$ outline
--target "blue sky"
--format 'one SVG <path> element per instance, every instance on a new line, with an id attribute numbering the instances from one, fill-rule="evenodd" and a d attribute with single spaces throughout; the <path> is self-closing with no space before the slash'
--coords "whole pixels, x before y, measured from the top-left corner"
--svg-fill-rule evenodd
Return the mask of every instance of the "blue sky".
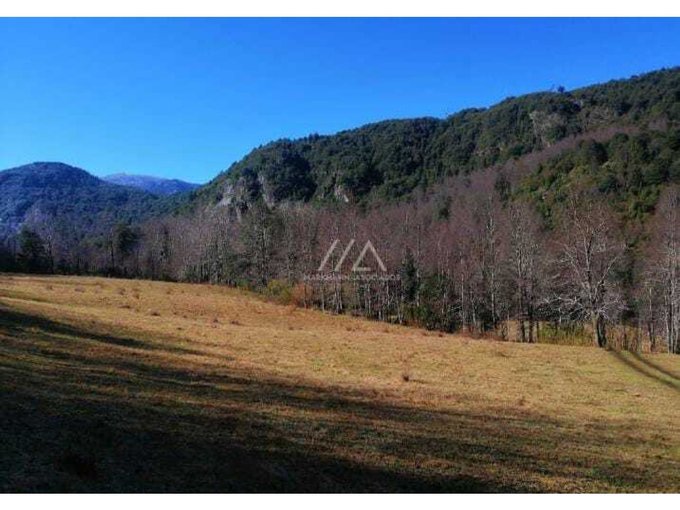
<path id="1" fill-rule="evenodd" d="M 99 176 L 122 171 L 206 182 L 257 146 L 280 137 L 296 138 L 311 133 L 328 134 L 378 120 L 419 116 L 445 116 L 466 107 L 490 105 L 504 98 L 562 85 L 571 88 L 680 64 L 680 20 L 532 19 L 0 19 L 0 169 L 35 161 L 60 161 L 79 166 Z"/>

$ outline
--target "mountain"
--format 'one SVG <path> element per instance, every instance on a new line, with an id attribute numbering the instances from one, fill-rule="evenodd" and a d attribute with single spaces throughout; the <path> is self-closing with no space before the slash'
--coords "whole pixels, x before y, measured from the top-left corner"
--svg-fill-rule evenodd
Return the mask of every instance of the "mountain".
<path id="1" fill-rule="evenodd" d="M 162 200 L 147 192 L 113 184 L 104 181 L 79 168 L 56 162 L 37 162 L 0 172 L 0 237 L 16 232 L 26 220 L 35 221 L 57 222 L 78 231 L 80 235 L 87 233 L 99 233 L 119 222 L 140 221 L 158 213 L 161 209 Z"/>
<path id="2" fill-rule="evenodd" d="M 514 192 L 532 196 L 547 217 L 550 213 L 551 202 L 558 201 L 569 186 L 587 186 L 609 194 L 630 217 L 643 216 L 652 210 L 661 188 L 670 182 L 680 182 L 680 67 L 569 91 L 542 92 L 507 99 L 492 107 L 465 110 L 443 119 L 423 118 L 384 121 L 326 136 L 312 135 L 296 140 L 278 140 L 257 148 L 204 186 L 197 187 L 180 181 L 118 174 L 101 180 L 80 169 L 59 163 L 36 163 L 0 172 L 0 234 L 13 232 L 32 214 L 70 221 L 87 232 L 104 230 L 119 220 L 140 222 L 168 211 L 202 210 L 222 206 L 242 212 L 260 199 L 271 206 L 289 202 L 344 202 L 365 204 L 407 198 L 419 191 L 439 188 L 446 178 L 464 179 L 486 168 L 498 178 L 504 177 L 499 169 L 511 163 L 531 170 L 514 187 Z"/>
<path id="3" fill-rule="evenodd" d="M 677 127 L 680 122 L 680 67 L 569 91 L 542 92 L 507 99 L 492 107 L 465 110 L 443 119 L 429 118 L 383 121 L 328 136 L 313 135 L 295 140 L 283 139 L 258 147 L 196 192 L 191 202 L 192 207 L 223 205 L 242 210 L 260 198 L 270 205 L 292 201 L 324 201 L 365 202 L 375 198 L 393 199 L 410 195 L 417 190 L 428 189 L 445 178 L 469 174 L 480 169 L 489 168 L 555 147 L 566 140 L 581 140 L 596 132 L 603 142 L 619 133 L 666 131 Z"/>
<path id="4" fill-rule="evenodd" d="M 138 175 L 131 175 L 123 173 L 119 173 L 103 177 L 102 179 L 107 182 L 118 185 L 131 187 L 143 190 L 156 195 L 170 195 L 190 191 L 199 187 L 199 185 L 175 179 L 168 179 L 150 176 Z"/>

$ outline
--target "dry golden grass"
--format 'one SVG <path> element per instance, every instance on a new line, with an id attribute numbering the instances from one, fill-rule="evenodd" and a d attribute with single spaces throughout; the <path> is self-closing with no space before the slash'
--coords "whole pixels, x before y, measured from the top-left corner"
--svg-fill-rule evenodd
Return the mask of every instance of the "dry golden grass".
<path id="1" fill-rule="evenodd" d="M 221 287 L 107 279 L 0 275 L 0 490 L 27 491 L 680 491 L 680 359 L 672 356 L 622 354 L 585 347 L 517 344 L 475 340 L 267 303 L 253 295 Z"/>

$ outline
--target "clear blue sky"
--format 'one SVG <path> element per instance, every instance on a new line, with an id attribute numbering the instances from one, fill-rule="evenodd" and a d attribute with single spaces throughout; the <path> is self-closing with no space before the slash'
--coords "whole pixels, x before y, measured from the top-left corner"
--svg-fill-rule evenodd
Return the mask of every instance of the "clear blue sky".
<path id="1" fill-rule="evenodd" d="M 309 19 L 1 19 L 0 24 L 0 169 L 35 161 L 60 161 L 79 166 L 99 175 L 124 171 L 205 182 L 258 145 L 283 137 L 299 137 L 313 132 L 325 134 L 383 119 L 422 116 L 445 116 L 466 107 L 487 106 L 509 96 L 565 85 L 567 89 L 680 64 L 680 20 Z"/>

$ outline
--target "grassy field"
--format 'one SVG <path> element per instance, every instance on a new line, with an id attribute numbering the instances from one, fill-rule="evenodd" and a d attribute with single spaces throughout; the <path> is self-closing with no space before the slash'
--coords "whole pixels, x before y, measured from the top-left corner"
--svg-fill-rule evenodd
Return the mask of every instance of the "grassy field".
<path id="1" fill-rule="evenodd" d="M 450 492 L 547 491 L 680 491 L 680 356 L 623 354 L 590 348 L 481 341 L 271 304 L 247 293 L 220 287 L 89 278 L 0 275 L 0 491 L 446 491 Z"/>

